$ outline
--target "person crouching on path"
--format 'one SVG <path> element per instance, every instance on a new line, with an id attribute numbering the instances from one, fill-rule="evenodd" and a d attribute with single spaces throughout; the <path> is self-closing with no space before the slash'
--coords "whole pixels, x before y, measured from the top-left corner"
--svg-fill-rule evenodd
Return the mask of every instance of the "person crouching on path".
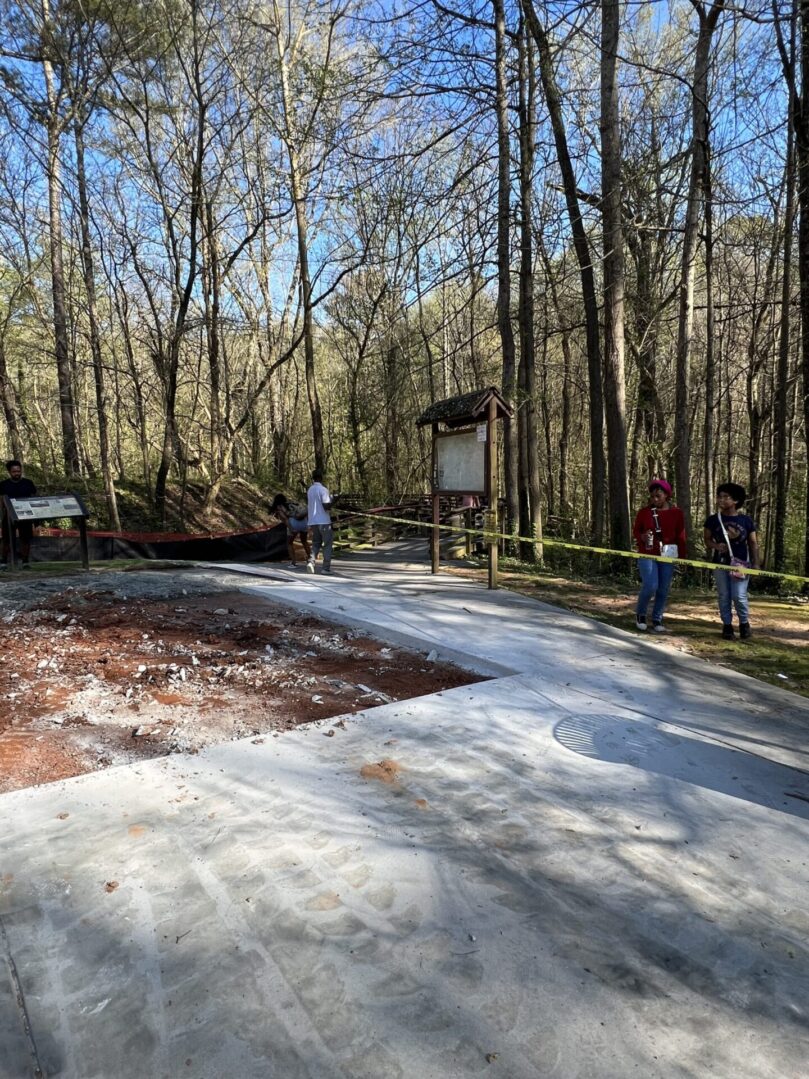
<path id="1" fill-rule="evenodd" d="M 673 488 L 663 479 L 654 478 L 649 484 L 650 502 L 639 511 L 635 519 L 633 532 L 638 552 L 643 554 L 685 558 L 688 554 L 683 511 L 669 503 Z M 636 606 L 636 628 L 642 631 L 647 630 L 647 609 L 653 595 L 652 628 L 655 633 L 666 633 L 663 618 L 675 567 L 673 563 L 658 562 L 650 558 L 642 558 L 637 561 L 642 584 Z"/>
<path id="2" fill-rule="evenodd" d="M 328 490 L 323 484 L 323 475 L 321 469 L 315 469 L 312 474 L 312 483 L 307 492 L 308 521 L 312 534 L 312 545 L 311 554 L 307 562 L 307 572 L 315 573 L 315 563 L 321 548 L 323 552 L 323 573 L 330 574 L 331 570 L 333 539 L 330 513 L 331 497 Z"/>
<path id="3" fill-rule="evenodd" d="M 718 512 L 708 517 L 704 525 L 704 537 L 709 558 L 720 565 L 759 568 L 760 560 L 755 521 L 749 516 L 740 512 L 747 498 L 745 488 L 736 483 L 723 483 L 717 489 Z M 714 571 L 723 639 L 734 640 L 733 609 L 734 605 L 739 621 L 739 637 L 748 640 L 751 636 L 748 596 L 749 578 L 741 572 L 732 569 Z"/>
<path id="4" fill-rule="evenodd" d="M 280 493 L 275 496 L 270 509 L 281 521 L 285 525 L 287 532 L 287 547 L 290 567 L 295 569 L 296 563 L 294 543 L 297 537 L 304 549 L 304 556 L 307 561 L 310 557 L 310 549 L 307 536 L 308 530 L 308 520 L 304 510 L 299 511 L 291 505 L 285 495 Z"/>
<path id="5" fill-rule="evenodd" d="M 19 537 L 19 546 L 22 568 L 29 568 L 30 552 L 34 526 L 29 522 L 10 523 L 3 509 L 2 512 L 2 547 L 0 569 L 6 569 L 15 532 Z M 0 482 L 0 502 L 3 495 L 12 498 L 24 498 L 37 496 L 37 489 L 33 482 L 22 475 L 22 466 L 20 461 L 14 459 L 6 462 L 6 468 L 9 474 L 9 478 Z"/>

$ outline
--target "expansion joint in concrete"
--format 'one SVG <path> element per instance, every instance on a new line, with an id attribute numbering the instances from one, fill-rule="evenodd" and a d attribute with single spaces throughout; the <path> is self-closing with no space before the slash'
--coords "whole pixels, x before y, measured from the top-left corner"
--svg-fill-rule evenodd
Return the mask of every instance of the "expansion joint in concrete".
<path id="1" fill-rule="evenodd" d="M 44 1072 L 41 1066 L 22 987 L 15 962 L 11 950 L 5 925 L 1 916 L 0 919 L 0 941 L 12 984 L 13 993 L 19 1015 L 24 1036 L 32 1062 L 32 1074 L 35 1079 L 44 1079 Z"/>

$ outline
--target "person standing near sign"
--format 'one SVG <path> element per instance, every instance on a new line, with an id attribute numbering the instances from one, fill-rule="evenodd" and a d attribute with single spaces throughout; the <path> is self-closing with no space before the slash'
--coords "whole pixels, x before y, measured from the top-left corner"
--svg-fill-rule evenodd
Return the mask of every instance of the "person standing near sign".
<path id="1" fill-rule="evenodd" d="M 330 575 L 333 543 L 332 526 L 330 512 L 332 501 L 330 493 L 323 483 L 323 475 L 321 469 L 315 469 L 312 474 L 312 483 L 307 492 L 308 523 L 312 534 L 312 543 L 311 554 L 307 562 L 307 572 L 315 573 L 315 564 L 319 551 L 323 549 L 323 573 Z"/>
<path id="2" fill-rule="evenodd" d="M 2 522 L 2 551 L 0 569 L 6 569 L 12 540 L 12 527 L 19 536 L 20 555 L 23 568 L 28 568 L 33 531 L 31 522 L 21 522 L 11 525 L 3 507 Z M 22 466 L 20 461 L 13 459 L 6 462 L 6 468 L 9 474 L 9 478 L 0 482 L 0 497 L 5 496 L 13 499 L 33 497 L 37 495 L 37 489 L 33 482 L 22 475 Z"/>
<path id="3" fill-rule="evenodd" d="M 633 529 L 633 533 L 638 551 L 643 554 L 680 558 L 687 557 L 685 525 L 683 511 L 670 504 L 672 489 L 669 483 L 663 479 L 655 478 L 649 484 L 650 502 L 637 513 Z M 647 630 L 647 607 L 653 595 L 652 627 L 654 632 L 663 633 L 668 632 L 662 622 L 675 567 L 673 563 L 658 562 L 651 558 L 639 558 L 638 563 L 641 580 L 641 587 L 636 606 L 636 628 L 642 631 Z"/>

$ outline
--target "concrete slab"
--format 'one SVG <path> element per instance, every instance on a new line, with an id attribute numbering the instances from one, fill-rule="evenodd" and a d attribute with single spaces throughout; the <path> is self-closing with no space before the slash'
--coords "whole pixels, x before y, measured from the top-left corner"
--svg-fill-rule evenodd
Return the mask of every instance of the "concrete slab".
<path id="1" fill-rule="evenodd" d="M 806 768 L 809 702 L 554 608 L 449 577 L 431 578 L 398 547 L 341 562 L 338 576 L 248 572 L 245 590 L 416 643 L 498 677 L 470 686 L 370 710 L 325 739 L 330 722 L 255 744 L 250 740 L 0 797 L 0 942 L 6 962 L 0 982 L 0 1075 L 82 1077 L 327 1077 L 606 1076 L 803 1076 L 809 1056 L 809 920 L 805 901 L 809 862 L 809 777 Z M 390 760 L 382 782 L 367 765 Z"/>

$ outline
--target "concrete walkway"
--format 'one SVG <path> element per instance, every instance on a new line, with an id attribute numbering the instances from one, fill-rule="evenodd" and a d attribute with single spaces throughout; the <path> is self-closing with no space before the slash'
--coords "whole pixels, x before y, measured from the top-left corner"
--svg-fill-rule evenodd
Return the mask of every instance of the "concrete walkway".
<path id="1" fill-rule="evenodd" d="M 424 548 L 398 546 L 341 561 L 334 577 L 251 568 L 244 576 L 244 591 L 306 608 L 458 661 L 491 677 L 481 683 L 360 713 L 327 738 L 333 721 L 263 741 L 230 743 L 193 757 L 170 758 L 0 796 L 0 1077 L 42 1075 L 75 1078 L 448 1079 L 455 1077 L 800 1077 L 809 1072 L 809 701 L 538 602 L 449 576 L 429 577 L 421 563 Z M 362 768 L 385 759 L 392 784 L 362 776 Z"/>

